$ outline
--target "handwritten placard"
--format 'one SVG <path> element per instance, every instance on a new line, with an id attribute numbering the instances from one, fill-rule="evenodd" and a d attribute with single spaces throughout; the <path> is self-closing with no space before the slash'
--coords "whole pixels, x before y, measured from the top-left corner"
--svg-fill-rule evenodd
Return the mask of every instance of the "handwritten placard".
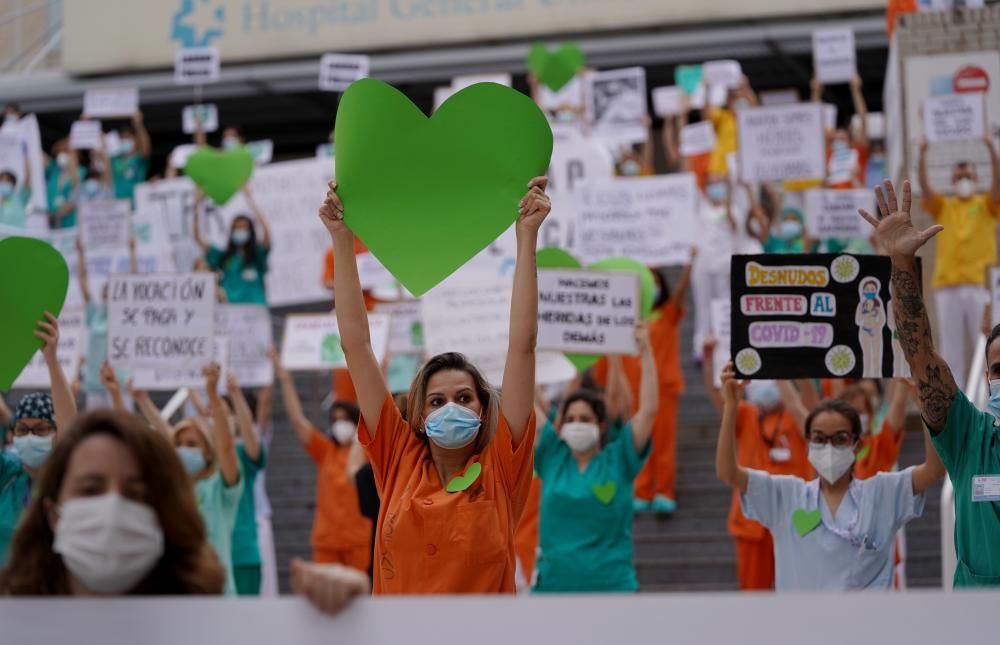
<path id="1" fill-rule="evenodd" d="M 666 117 L 681 114 L 683 103 L 683 91 L 680 87 L 674 86 L 663 87 L 655 88 L 652 93 L 653 104 L 655 114 L 660 117 Z"/>
<path id="2" fill-rule="evenodd" d="M 124 88 L 107 88 L 86 90 L 84 94 L 84 101 L 83 114 L 90 118 L 98 119 L 108 117 L 130 117 L 139 111 L 139 90 L 133 86 Z"/>
<path id="3" fill-rule="evenodd" d="M 694 156 L 710 152 L 716 148 L 716 139 L 714 125 L 709 121 L 702 121 L 682 127 L 680 133 L 680 151 L 683 156 Z"/>
<path id="4" fill-rule="evenodd" d="M 730 361 L 731 327 L 731 302 L 729 298 L 718 298 L 710 301 L 710 324 L 713 336 L 716 342 L 713 354 L 713 381 L 716 387 L 721 387 L 721 374 L 726 364 Z"/>
<path id="5" fill-rule="evenodd" d="M 335 316 L 331 314 L 322 315 L 291 315 L 286 318 L 281 353 L 283 367 L 288 370 L 297 371 L 323 371 L 347 367 L 346 359 L 343 352 L 338 324 Z M 385 358 L 388 342 L 390 320 L 388 316 L 379 314 L 368 315 L 371 347 L 380 362 Z"/>
<path id="6" fill-rule="evenodd" d="M 644 118 L 647 114 L 646 81 L 645 69 L 641 67 L 628 68 L 590 73 L 586 75 L 586 116 L 597 133 L 610 133 L 640 141 L 645 140 L 646 136 Z"/>
<path id="7" fill-rule="evenodd" d="M 201 130 L 205 133 L 209 133 L 217 131 L 219 126 L 219 121 L 218 110 L 216 104 L 198 104 L 194 105 L 185 106 L 182 112 L 182 126 L 185 134 L 194 134 L 198 128 L 198 121 L 201 121 Z"/>
<path id="8" fill-rule="evenodd" d="M 390 317 L 390 327 L 388 345 L 389 353 L 396 354 L 420 353 L 423 349 L 424 343 L 423 323 L 421 316 L 421 305 L 419 300 L 410 300 L 392 303 L 380 303 L 376 305 L 374 311 L 380 314 L 384 314 Z"/>
<path id="9" fill-rule="evenodd" d="M 743 109 L 737 112 L 739 140 L 739 164 L 743 181 L 749 183 L 796 179 L 814 179 L 825 177 L 825 141 L 822 106 L 817 104 L 797 104 Z"/>
<path id="10" fill-rule="evenodd" d="M 127 247 L 131 236 L 131 205 L 129 200 L 85 200 L 78 203 L 77 208 L 81 241 L 86 249 L 121 249 Z"/>
<path id="11" fill-rule="evenodd" d="M 74 122 L 71 126 L 69 145 L 73 150 L 88 150 L 99 149 L 101 146 L 102 131 L 100 122 L 91 120 L 82 120 Z"/>
<path id="12" fill-rule="evenodd" d="M 258 305 L 234 304 L 225 304 L 216 306 L 216 328 L 217 336 L 225 339 L 227 347 L 226 364 L 230 372 L 235 375 L 243 387 L 264 387 L 273 384 L 273 364 L 269 355 L 273 342 L 273 329 L 270 313 L 267 307 Z"/>
<path id="13" fill-rule="evenodd" d="M 131 377 L 133 386 L 138 389 L 156 392 L 173 391 L 182 388 L 200 388 L 204 386 L 204 367 L 197 364 L 192 363 L 166 367 L 137 367 L 132 370 Z M 225 384 L 228 373 L 228 341 L 222 337 L 216 337 L 214 341 L 212 361 L 220 365 L 220 376 L 219 389 L 220 393 L 225 393 Z"/>
<path id="14" fill-rule="evenodd" d="M 596 271 L 543 269 L 538 271 L 538 348 L 570 353 L 591 354 L 636 354 L 635 331 L 639 307 L 639 290 L 638 275 L 631 273 L 605 272 Z"/>
<path id="15" fill-rule="evenodd" d="M 719 86 L 727 90 L 740 87 L 742 80 L 742 69 L 739 61 L 729 59 L 704 62 L 702 66 L 703 76 L 705 81 L 710 87 Z"/>
<path id="16" fill-rule="evenodd" d="M 810 238 L 817 239 L 866 239 L 871 236 L 872 230 L 870 225 L 859 216 L 858 209 L 863 208 L 870 212 L 874 212 L 874 196 L 872 191 L 867 189 L 849 190 L 834 190 L 814 189 L 805 192 L 805 210 L 806 228 Z"/>
<path id="17" fill-rule="evenodd" d="M 353 55 L 328 53 L 323 55 L 320 62 L 319 83 L 319 90 L 329 92 L 343 92 L 355 81 L 368 77 L 370 69 L 370 58 L 365 55 Z"/>
<path id="18" fill-rule="evenodd" d="M 219 50 L 214 47 L 196 47 L 177 50 L 175 56 L 174 83 L 178 85 L 198 85 L 217 82 L 220 77 L 221 64 Z"/>
<path id="19" fill-rule="evenodd" d="M 814 31 L 813 36 L 813 50 L 814 72 L 817 79 L 823 83 L 847 83 L 857 74 L 854 32 L 851 28 L 836 28 Z"/>
<path id="20" fill-rule="evenodd" d="M 216 276 L 211 273 L 187 273 L 189 274 L 114 275 L 109 278 L 108 322 L 109 336 L 109 362 L 117 369 L 129 370 L 135 368 L 182 368 L 201 369 L 214 358 L 216 287 Z"/>
<path id="21" fill-rule="evenodd" d="M 986 124 L 984 95 L 980 93 L 964 93 L 930 97 L 925 100 L 923 108 L 925 133 L 929 141 L 979 140 L 983 138 Z"/>

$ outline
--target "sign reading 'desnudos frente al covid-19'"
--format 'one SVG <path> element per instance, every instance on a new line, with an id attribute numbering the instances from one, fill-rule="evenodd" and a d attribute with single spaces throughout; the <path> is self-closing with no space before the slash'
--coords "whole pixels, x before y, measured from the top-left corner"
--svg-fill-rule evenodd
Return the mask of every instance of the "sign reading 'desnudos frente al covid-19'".
<path id="1" fill-rule="evenodd" d="M 905 376 L 905 361 L 897 338 L 890 283 L 890 261 L 886 256 L 837 254 L 793 254 L 789 255 L 733 255 L 731 267 L 731 352 L 737 375 L 742 378 L 761 379 L 817 378 L 885 378 Z"/>

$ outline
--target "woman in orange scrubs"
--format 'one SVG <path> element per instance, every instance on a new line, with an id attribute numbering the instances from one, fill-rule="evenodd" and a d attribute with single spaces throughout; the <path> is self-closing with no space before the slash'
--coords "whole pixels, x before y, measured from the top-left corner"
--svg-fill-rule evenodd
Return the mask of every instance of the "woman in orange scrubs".
<path id="1" fill-rule="evenodd" d="M 508 349 L 501 392 L 496 392 L 462 354 L 448 353 L 432 357 L 416 376 L 408 397 L 407 422 L 396 408 L 370 343 L 369 326 L 356 264 L 353 258 L 354 236 L 343 220 L 344 207 L 332 182 L 319 216 L 332 236 L 335 264 L 336 315 L 348 368 L 356 389 L 362 417 L 357 436 L 367 452 L 382 499 L 377 528 L 373 590 L 377 594 L 480 593 L 515 593 L 514 533 L 528 497 L 532 475 L 535 420 L 533 414 L 538 291 L 535 259 L 538 229 L 552 206 L 544 192 L 548 180 L 541 176 L 531 181 L 521 202 L 516 226 L 517 248 Z"/>

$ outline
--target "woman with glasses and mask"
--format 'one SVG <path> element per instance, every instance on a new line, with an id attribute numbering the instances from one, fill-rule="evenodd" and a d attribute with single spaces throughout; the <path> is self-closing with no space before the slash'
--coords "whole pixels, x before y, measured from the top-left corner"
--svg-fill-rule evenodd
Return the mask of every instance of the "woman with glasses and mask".
<path id="1" fill-rule="evenodd" d="M 809 460 L 820 477 L 810 481 L 792 476 L 778 476 L 740 466 L 737 461 L 735 433 L 737 410 L 745 383 L 737 380 L 731 362 L 722 373 L 724 407 L 716 458 L 717 477 L 738 492 L 745 515 L 769 528 L 774 540 L 776 587 L 777 591 L 806 590 L 841 591 L 863 589 L 891 589 L 893 581 L 893 550 L 898 529 L 923 513 L 925 491 L 944 477 L 945 469 L 925 434 L 925 462 L 899 472 L 878 474 L 864 481 L 853 478 L 853 466 L 861 444 L 862 428 L 859 416 L 853 407 L 837 399 L 822 402 L 809 413 L 804 426 L 809 448 Z"/>
<path id="2" fill-rule="evenodd" d="M 25 395 L 16 406 L 12 418 L 12 452 L 0 451 L 0 567 L 6 563 L 13 536 L 23 512 L 31 501 L 31 490 L 49 456 L 56 439 L 58 426 L 67 427 L 77 414 L 76 404 L 70 386 L 56 357 L 59 334 L 57 319 L 46 311 L 45 318 L 37 326 L 35 336 L 44 343 L 42 351 L 50 376 L 51 394 L 40 392 Z"/>

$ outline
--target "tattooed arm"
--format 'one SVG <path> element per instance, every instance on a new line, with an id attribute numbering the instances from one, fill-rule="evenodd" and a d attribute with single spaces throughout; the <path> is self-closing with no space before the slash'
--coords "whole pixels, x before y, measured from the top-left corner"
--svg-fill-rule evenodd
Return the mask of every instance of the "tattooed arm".
<path id="1" fill-rule="evenodd" d="M 875 188 L 879 213 L 877 218 L 862 209 L 861 214 L 876 230 L 876 238 L 892 260 L 892 284 L 895 297 L 891 300 L 900 342 L 918 388 L 920 406 L 924 421 L 933 434 L 939 433 L 944 429 L 952 402 L 958 389 L 949 367 L 934 347 L 928 315 L 922 298 L 921 285 L 917 271 L 915 257 L 917 250 L 944 228 L 936 224 L 922 231 L 913 226 L 910 215 L 911 193 L 909 181 L 903 183 L 902 205 L 899 209 L 892 182 L 886 180 L 884 194 L 880 187 Z"/>

